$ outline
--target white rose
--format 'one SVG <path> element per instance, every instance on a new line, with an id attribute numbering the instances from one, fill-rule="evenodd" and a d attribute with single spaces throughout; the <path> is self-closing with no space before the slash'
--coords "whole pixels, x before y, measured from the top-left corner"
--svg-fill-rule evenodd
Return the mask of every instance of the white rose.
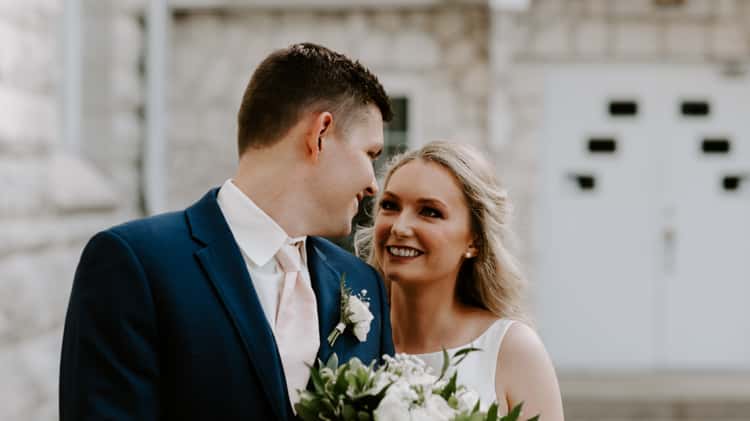
<path id="1" fill-rule="evenodd" d="M 411 421 L 449 421 L 456 415 L 456 411 L 451 408 L 448 404 L 440 395 L 431 394 L 425 398 L 424 406 L 413 409 L 411 413 Z"/>
<path id="2" fill-rule="evenodd" d="M 436 383 L 437 377 L 428 373 L 415 371 L 416 372 L 404 373 L 404 376 L 408 383 L 415 386 L 420 386 L 432 389 L 432 386 Z"/>
<path id="3" fill-rule="evenodd" d="M 465 387 L 463 387 L 455 393 L 458 400 L 458 408 L 460 412 L 472 410 L 480 399 L 478 394 L 475 391 Z"/>
<path id="4" fill-rule="evenodd" d="M 417 398 L 416 394 L 404 381 L 398 381 L 391 386 L 373 413 L 374 421 L 410 421 L 411 419 L 409 408 L 412 401 Z"/>
<path id="5" fill-rule="evenodd" d="M 366 339 L 370 329 L 370 322 L 374 318 L 369 309 L 368 303 L 364 303 L 357 296 L 351 296 L 348 302 L 347 311 L 350 323 L 354 323 L 354 333 L 360 342 L 364 342 Z"/>

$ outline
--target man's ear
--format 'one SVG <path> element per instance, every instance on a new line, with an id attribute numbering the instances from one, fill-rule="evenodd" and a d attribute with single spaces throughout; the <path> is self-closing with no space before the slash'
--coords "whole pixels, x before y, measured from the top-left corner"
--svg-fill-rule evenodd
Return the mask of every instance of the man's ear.
<path id="1" fill-rule="evenodd" d="M 326 141 L 332 130 L 333 116 L 331 113 L 326 111 L 320 113 L 315 116 L 311 127 L 306 138 L 307 154 L 309 156 L 315 161 L 319 160 L 319 155 L 322 151 L 325 145 Z"/>

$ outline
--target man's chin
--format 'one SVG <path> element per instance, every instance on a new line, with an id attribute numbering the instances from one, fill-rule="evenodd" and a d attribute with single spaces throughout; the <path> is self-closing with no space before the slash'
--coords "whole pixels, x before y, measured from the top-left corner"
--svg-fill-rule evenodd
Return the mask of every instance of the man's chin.
<path id="1" fill-rule="evenodd" d="M 326 232 L 317 234 L 326 237 L 346 237 L 350 235 L 353 231 L 352 226 L 351 219 L 345 223 L 335 227 L 331 226 L 326 229 Z"/>
<path id="2" fill-rule="evenodd" d="M 348 236 L 352 233 L 352 226 L 351 222 L 348 222 L 343 229 L 339 236 L 343 237 Z"/>

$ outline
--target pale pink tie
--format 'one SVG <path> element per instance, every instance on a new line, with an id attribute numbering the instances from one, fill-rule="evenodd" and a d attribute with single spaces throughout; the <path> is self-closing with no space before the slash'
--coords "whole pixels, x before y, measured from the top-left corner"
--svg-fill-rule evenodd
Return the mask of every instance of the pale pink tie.
<path id="1" fill-rule="evenodd" d="M 307 364 L 312 365 L 315 361 L 320 343 L 316 298 L 313 290 L 309 282 L 305 282 L 301 272 L 301 259 L 299 247 L 300 242 L 293 245 L 285 243 L 277 253 L 276 258 L 281 270 L 285 272 L 276 319 L 276 339 L 282 362 L 286 379 L 289 397 L 293 407 L 298 398 L 297 389 L 304 390 L 308 382 L 310 375 Z"/>

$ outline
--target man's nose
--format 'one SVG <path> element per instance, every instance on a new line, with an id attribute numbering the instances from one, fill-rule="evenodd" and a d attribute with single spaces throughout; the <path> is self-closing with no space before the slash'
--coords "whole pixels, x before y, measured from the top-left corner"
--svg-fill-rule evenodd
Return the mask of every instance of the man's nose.
<path id="1" fill-rule="evenodd" d="M 364 192 L 365 196 L 375 196 L 377 193 L 379 189 L 378 188 L 376 178 L 375 180 L 374 175 L 369 185 L 365 188 Z"/>

